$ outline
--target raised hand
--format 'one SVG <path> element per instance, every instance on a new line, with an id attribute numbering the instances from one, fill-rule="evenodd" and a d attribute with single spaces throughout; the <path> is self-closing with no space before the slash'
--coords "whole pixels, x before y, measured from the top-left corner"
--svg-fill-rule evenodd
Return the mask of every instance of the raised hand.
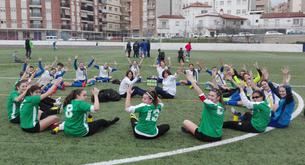
<path id="1" fill-rule="evenodd" d="M 262 73 L 263 79 L 268 80 L 269 78 L 269 74 L 267 69 L 266 68 L 262 68 Z"/>
<path id="2" fill-rule="evenodd" d="M 98 96 L 99 92 L 99 89 L 95 87 L 91 90 L 92 95 Z"/>
<path id="3" fill-rule="evenodd" d="M 130 95 L 132 94 L 134 90 L 132 90 L 132 85 L 129 85 L 127 90 L 127 94 L 131 94 Z"/>
<path id="4" fill-rule="evenodd" d="M 286 66 L 285 67 L 281 69 L 282 73 L 282 74 L 287 75 L 289 74 L 289 68 L 290 67 Z"/>

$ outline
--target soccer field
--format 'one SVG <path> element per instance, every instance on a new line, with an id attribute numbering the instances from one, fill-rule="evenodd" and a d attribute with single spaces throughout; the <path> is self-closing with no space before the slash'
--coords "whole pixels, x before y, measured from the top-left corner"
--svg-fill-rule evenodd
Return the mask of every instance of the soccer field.
<path id="1" fill-rule="evenodd" d="M 9 123 L 7 119 L 6 104 L 7 95 L 12 89 L 21 69 L 22 65 L 14 63 L 11 55 L 14 50 L 18 50 L 19 56 L 23 58 L 24 49 L 0 48 L 0 98 L 1 102 L 0 129 L 0 164 L 84 164 L 138 156 L 174 150 L 204 144 L 191 136 L 181 132 L 180 128 L 184 119 L 189 119 L 199 124 L 202 109 L 202 105 L 193 91 L 186 86 L 178 86 L 176 98 L 172 100 L 163 100 L 165 106 L 158 120 L 158 124 L 168 123 L 171 128 L 163 137 L 153 140 L 141 140 L 134 138 L 129 121 L 129 114 L 124 111 L 124 99 L 118 102 L 102 103 L 100 111 L 92 115 L 96 118 L 111 119 L 116 116 L 120 117 L 120 121 L 114 125 L 90 137 L 76 138 L 65 136 L 62 132 L 56 135 L 51 135 L 49 130 L 38 134 L 29 134 L 22 131 L 19 126 Z M 291 122 L 288 129 L 278 129 L 241 141 L 216 147 L 174 156 L 137 162 L 132 164 L 235 164 L 305 164 L 305 117 L 301 115 Z M 270 80 L 281 83 L 282 78 L 280 69 L 284 66 L 289 66 L 292 76 L 291 83 L 293 90 L 305 98 L 305 79 L 304 75 L 305 53 L 299 53 L 240 52 L 214 52 L 192 51 L 192 61 L 204 61 L 207 67 L 219 66 L 219 57 L 226 63 L 231 64 L 239 70 L 244 63 L 254 71 L 252 64 L 257 61 L 259 65 L 267 68 L 270 73 Z M 51 64 L 55 56 L 71 69 L 64 76 L 64 81 L 72 81 L 75 77 L 75 73 L 67 59 L 78 55 L 80 61 L 88 62 L 92 55 L 101 66 L 104 62 L 112 63 L 116 61 L 119 69 L 111 75 L 116 79 L 122 79 L 129 66 L 122 48 L 111 49 L 90 47 L 92 48 L 61 48 L 55 52 L 49 48 L 33 48 L 31 64 L 37 66 L 38 57 L 42 57 L 43 65 Z M 151 66 L 155 63 L 157 51 L 152 50 L 152 57 L 144 60 L 140 75 L 145 78 L 151 75 L 156 75 L 156 69 Z M 178 51 L 165 51 L 166 57 L 171 57 L 172 65 L 172 72 L 176 71 L 178 64 L 176 56 Z M 241 132 L 224 129 L 223 140 L 246 134 Z M 118 90 L 119 85 L 103 83 L 94 85 L 100 89 L 111 88 Z M 201 83 L 212 80 L 208 73 L 202 72 L 199 79 Z M 54 95 L 64 97 L 74 88 L 67 88 L 63 91 L 59 91 Z M 98 70 L 94 68 L 89 68 L 89 78 L 98 74 Z M 230 107 L 226 106 L 227 110 L 225 120 L 231 119 Z M 140 97 L 132 98 L 132 104 L 140 103 Z M 142 88 L 147 89 L 146 83 L 135 84 Z M 177 80 L 184 79 L 181 75 Z M 91 87 L 86 87 L 88 92 Z M 63 114 L 59 114 L 62 119 Z"/>

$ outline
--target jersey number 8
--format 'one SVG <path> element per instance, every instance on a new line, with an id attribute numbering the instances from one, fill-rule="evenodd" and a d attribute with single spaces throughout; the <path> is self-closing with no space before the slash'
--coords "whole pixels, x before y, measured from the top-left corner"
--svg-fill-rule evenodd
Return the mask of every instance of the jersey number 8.
<path id="1" fill-rule="evenodd" d="M 66 110 L 65 114 L 66 118 L 71 118 L 73 115 L 73 111 L 72 113 L 73 108 L 72 104 L 68 104 L 66 108 Z"/>

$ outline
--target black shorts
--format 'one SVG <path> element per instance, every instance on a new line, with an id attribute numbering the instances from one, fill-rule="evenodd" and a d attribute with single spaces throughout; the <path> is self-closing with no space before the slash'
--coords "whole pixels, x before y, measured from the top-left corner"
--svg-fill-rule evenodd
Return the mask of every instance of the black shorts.
<path id="1" fill-rule="evenodd" d="M 36 127 L 30 128 L 22 128 L 23 131 L 30 133 L 36 133 L 40 132 L 40 124 L 38 123 L 34 126 Z"/>
<path id="2" fill-rule="evenodd" d="M 16 124 L 20 123 L 20 117 L 18 116 L 15 118 L 10 120 L 10 122 Z"/>
<path id="3" fill-rule="evenodd" d="M 204 134 L 198 131 L 198 127 L 195 131 L 195 136 L 194 134 L 195 138 L 196 138 L 201 141 L 208 142 L 220 141 L 221 139 L 221 137 L 217 138 L 211 137 Z"/>

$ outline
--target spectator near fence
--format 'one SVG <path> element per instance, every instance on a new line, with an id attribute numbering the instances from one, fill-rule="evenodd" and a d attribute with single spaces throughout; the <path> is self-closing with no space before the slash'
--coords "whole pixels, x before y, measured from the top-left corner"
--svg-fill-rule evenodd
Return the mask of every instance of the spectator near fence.
<path id="1" fill-rule="evenodd" d="M 191 43 L 192 42 L 188 42 L 185 46 L 187 58 L 186 61 L 188 62 L 190 59 L 190 53 L 192 48 Z"/>
<path id="2" fill-rule="evenodd" d="M 31 50 L 33 46 L 33 43 L 32 45 L 31 41 L 29 37 L 25 40 L 25 45 L 26 55 L 25 53 L 26 58 L 31 59 L 31 53 L 32 51 Z"/>

